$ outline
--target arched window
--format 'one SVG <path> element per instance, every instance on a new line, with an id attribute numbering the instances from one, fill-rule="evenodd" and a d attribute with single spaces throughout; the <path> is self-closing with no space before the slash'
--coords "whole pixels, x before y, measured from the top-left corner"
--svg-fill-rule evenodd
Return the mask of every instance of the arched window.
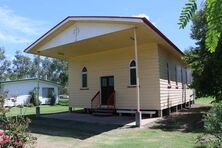
<path id="1" fill-rule="evenodd" d="M 136 64 L 135 60 L 132 60 L 130 63 L 129 67 L 130 73 L 130 85 L 136 85 Z"/>
<path id="2" fill-rule="evenodd" d="M 85 66 L 82 70 L 81 74 L 82 78 L 82 88 L 87 88 L 87 69 Z"/>

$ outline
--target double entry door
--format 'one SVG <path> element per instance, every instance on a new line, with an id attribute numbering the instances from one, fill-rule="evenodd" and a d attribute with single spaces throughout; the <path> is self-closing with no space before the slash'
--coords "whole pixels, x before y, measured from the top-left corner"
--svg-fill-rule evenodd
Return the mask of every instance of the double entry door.
<path id="1" fill-rule="evenodd" d="M 114 90 L 114 76 L 103 76 L 105 77 L 101 77 L 101 105 L 108 105 L 107 103 L 108 99 L 113 92 Z"/>

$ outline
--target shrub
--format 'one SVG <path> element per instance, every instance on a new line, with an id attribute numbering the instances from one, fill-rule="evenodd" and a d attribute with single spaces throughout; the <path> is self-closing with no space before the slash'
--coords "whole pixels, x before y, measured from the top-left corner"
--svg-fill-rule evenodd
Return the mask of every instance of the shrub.
<path id="1" fill-rule="evenodd" d="M 40 105 L 40 101 L 37 97 L 37 89 L 33 89 L 30 93 L 29 91 L 30 99 L 30 103 L 34 105 L 35 106 L 36 106 Z"/>
<path id="2" fill-rule="evenodd" d="M 64 106 L 68 106 L 69 104 L 69 99 L 59 99 L 58 104 Z"/>
<path id="3" fill-rule="evenodd" d="M 50 98 L 50 105 L 55 105 L 56 103 L 56 96 L 54 92 L 52 90 L 49 94 L 48 98 Z"/>
<path id="4" fill-rule="evenodd" d="M 222 102 L 218 102 L 220 103 L 215 103 L 211 109 L 209 111 L 204 117 L 204 134 L 198 137 L 198 142 L 200 142 L 202 144 L 206 144 L 210 147 L 215 147 L 217 148 L 222 147 Z"/>
<path id="5" fill-rule="evenodd" d="M 0 109 L 0 126 L 2 130 L 1 132 L 0 130 L 0 147 L 3 148 L 13 147 L 16 148 L 22 148 L 29 145 L 33 145 L 37 139 L 31 135 L 31 134 L 28 130 L 29 125 L 31 121 L 28 118 L 21 115 L 16 116 L 14 117 L 10 117 L 6 116 L 6 113 L 9 112 L 11 108 L 7 108 L 3 106 L 1 106 Z M 1 96 L 1 101 L 4 102 L 4 98 L 5 97 Z M 20 106 L 21 108 L 22 110 L 22 106 Z"/>
<path id="6" fill-rule="evenodd" d="M 35 106 L 31 103 L 29 103 L 24 106 L 26 107 L 33 107 Z"/>

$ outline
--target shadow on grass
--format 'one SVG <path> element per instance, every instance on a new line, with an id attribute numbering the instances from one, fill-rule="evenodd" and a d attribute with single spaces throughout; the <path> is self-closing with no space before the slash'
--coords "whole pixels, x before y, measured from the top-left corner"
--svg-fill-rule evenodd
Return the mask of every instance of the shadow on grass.
<path id="1" fill-rule="evenodd" d="M 32 120 L 30 127 L 31 132 L 34 133 L 47 135 L 56 136 L 66 137 L 70 137 L 82 140 L 89 138 L 111 130 L 119 127 L 121 126 L 115 125 L 107 125 L 95 123 L 88 123 L 75 121 L 63 120 L 54 119 L 44 118 L 40 118 L 42 117 L 37 118 L 34 116 L 29 116 Z"/>
<path id="2" fill-rule="evenodd" d="M 209 106 L 198 106 L 188 109 L 184 109 L 178 112 L 164 118 L 165 119 L 158 122 L 152 127 L 150 128 L 155 129 L 160 129 L 164 131 L 175 131 L 188 132 L 199 133 L 203 132 L 203 123 L 202 118 L 203 120 L 203 114 L 207 112 L 210 108 Z"/>

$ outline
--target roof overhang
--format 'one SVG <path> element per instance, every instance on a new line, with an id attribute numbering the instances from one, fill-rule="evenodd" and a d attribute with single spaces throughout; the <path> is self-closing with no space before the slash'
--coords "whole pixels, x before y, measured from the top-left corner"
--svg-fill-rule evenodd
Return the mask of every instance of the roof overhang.
<path id="1" fill-rule="evenodd" d="M 25 52 L 35 54 L 39 54 L 45 56 L 57 58 L 66 60 L 67 59 L 74 56 L 79 56 L 108 50 L 126 47 L 133 46 L 133 29 L 136 28 L 137 35 L 138 39 L 138 44 L 143 44 L 155 42 L 175 51 L 180 56 L 184 55 L 182 51 L 181 51 L 164 35 L 150 22 L 146 18 L 136 17 L 117 17 L 95 16 L 70 16 L 65 19 L 58 24 L 50 30 L 28 47 L 25 50 Z M 94 32 L 96 26 L 98 31 Z M 78 35 L 78 40 L 77 37 L 77 33 Z"/>
<path id="2" fill-rule="evenodd" d="M 25 79 L 11 80 L 1 81 L 0 84 L 4 84 L 15 83 L 22 83 L 26 81 L 28 82 L 29 81 L 33 81 L 37 82 L 39 80 L 36 78 L 27 78 L 29 79 Z M 53 85 L 59 86 L 61 85 L 57 83 L 52 81 L 40 79 L 39 82 L 41 83 L 45 83 Z"/>

